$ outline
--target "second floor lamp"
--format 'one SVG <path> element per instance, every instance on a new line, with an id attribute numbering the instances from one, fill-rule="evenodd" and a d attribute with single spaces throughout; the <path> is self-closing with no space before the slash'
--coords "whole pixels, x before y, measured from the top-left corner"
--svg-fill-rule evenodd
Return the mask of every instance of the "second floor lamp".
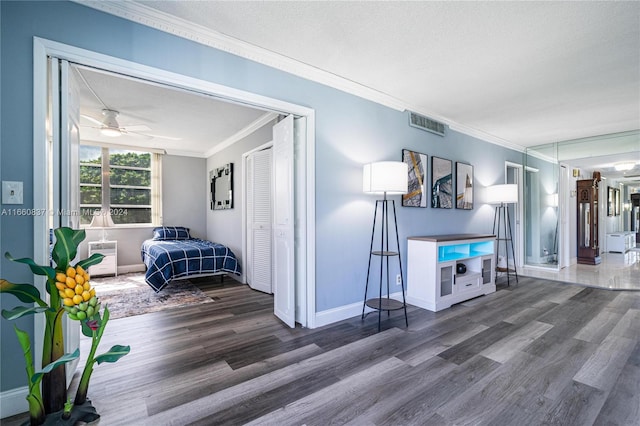
<path id="1" fill-rule="evenodd" d="M 487 202 L 496 205 L 495 210 L 493 228 L 492 232 L 496 237 L 497 242 L 496 253 L 496 271 L 506 273 L 507 279 L 507 285 L 510 285 L 510 273 L 513 272 L 515 276 L 516 282 L 518 282 L 517 268 L 513 243 L 511 223 L 509 213 L 508 204 L 513 204 L 518 202 L 518 184 L 502 184 L 487 187 Z M 506 265 L 503 267 L 498 264 L 498 257 L 501 245 L 504 246 Z M 513 261 L 513 269 L 509 268 L 509 250 L 511 250 L 511 258 Z"/>

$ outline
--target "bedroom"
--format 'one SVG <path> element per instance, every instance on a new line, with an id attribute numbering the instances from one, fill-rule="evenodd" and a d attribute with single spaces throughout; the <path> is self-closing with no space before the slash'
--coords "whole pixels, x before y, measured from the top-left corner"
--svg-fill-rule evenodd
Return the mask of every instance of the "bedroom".
<path id="1" fill-rule="evenodd" d="M 80 247 L 81 256 L 86 256 L 88 243 L 106 239 L 117 245 L 117 273 L 143 272 L 146 266 L 141 263 L 140 247 L 150 236 L 154 225 L 181 226 L 190 229 L 192 237 L 223 243 L 238 257 L 238 265 L 244 265 L 251 231 L 245 223 L 247 219 L 245 173 L 247 160 L 266 148 L 271 152 L 272 128 L 278 119 L 278 114 L 192 90 L 182 89 L 84 66 L 69 64 L 69 84 L 78 92 L 80 140 L 80 223 L 87 233 L 87 238 Z M 271 276 L 271 251 L 262 256 L 258 253 L 251 257 L 236 279 L 268 293 L 274 293 L 269 280 L 260 287 L 253 277 Z M 213 209 L 211 178 L 214 171 L 232 164 L 231 172 L 232 196 L 227 199 L 232 209 Z M 101 163 L 100 157 L 115 159 L 138 155 L 146 149 L 150 158 L 139 171 L 130 166 L 140 160 L 129 160 L 124 169 Z M 103 210 L 128 213 L 120 216 L 99 217 L 117 225 L 103 228 L 106 224 L 91 222 L 92 214 L 100 210 L 102 197 Z M 101 128 L 107 119 L 115 120 L 116 136 L 105 135 Z M 111 168 L 111 184 L 101 185 L 100 169 Z M 272 180 L 270 171 L 265 169 L 266 177 L 255 176 L 267 183 L 267 191 Z M 148 281 L 159 289 L 168 279 Z M 99 189 L 109 187 L 109 193 Z M 235 270 L 235 266 L 225 265 Z"/>

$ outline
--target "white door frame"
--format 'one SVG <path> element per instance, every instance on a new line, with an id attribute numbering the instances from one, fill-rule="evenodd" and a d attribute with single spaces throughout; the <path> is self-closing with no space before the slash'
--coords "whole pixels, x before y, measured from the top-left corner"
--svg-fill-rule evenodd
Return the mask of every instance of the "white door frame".
<path id="1" fill-rule="evenodd" d="M 520 201 L 515 205 L 516 213 L 516 219 L 515 252 L 515 263 L 517 267 L 522 268 L 524 265 L 524 258 L 523 254 L 524 252 L 524 209 L 523 202 L 524 180 L 524 169 L 522 164 L 505 161 L 505 183 L 507 183 L 507 172 L 509 168 L 517 169 L 518 200 Z"/>
<path id="2" fill-rule="evenodd" d="M 302 231 L 300 237 L 305 256 L 299 262 L 296 269 L 303 272 L 306 284 L 306 327 L 314 329 L 316 321 L 315 276 L 315 111 L 307 107 L 201 80 L 153 67 L 83 49 L 73 46 L 37 37 L 33 38 L 34 73 L 33 78 L 33 104 L 34 210 L 46 209 L 47 203 L 46 153 L 47 85 L 47 57 L 54 57 L 76 63 L 116 72 L 218 97 L 225 100 L 264 109 L 306 118 L 306 143 L 300 146 L 300 156 L 295 159 L 295 170 L 304 170 L 303 180 L 297 174 L 296 191 L 296 198 L 304 200 L 303 208 L 296 219 L 300 224 Z M 48 264 L 48 241 L 44 236 L 48 235 L 46 215 L 34 217 L 34 260 L 40 264 Z M 34 332 L 36 336 L 44 334 L 44 320 L 37 315 L 34 320 Z M 46 294 L 45 279 L 33 282 L 42 294 Z M 41 339 L 35 338 L 36 353 L 41 353 L 42 347 Z"/>
<path id="3" fill-rule="evenodd" d="M 571 261 L 570 250 L 571 245 L 570 240 L 571 236 L 569 223 L 570 221 L 570 177 L 569 171 L 571 167 L 565 163 L 560 163 L 559 185 L 558 196 L 558 246 L 558 269 L 562 269 L 570 266 Z"/>

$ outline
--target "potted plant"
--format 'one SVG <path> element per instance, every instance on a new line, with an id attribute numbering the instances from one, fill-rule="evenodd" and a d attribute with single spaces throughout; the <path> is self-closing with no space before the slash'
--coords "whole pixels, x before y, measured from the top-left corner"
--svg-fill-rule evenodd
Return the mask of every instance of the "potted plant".
<path id="1" fill-rule="evenodd" d="M 27 332 L 13 326 L 23 351 L 28 379 L 28 400 L 31 425 L 51 424 L 72 425 L 79 421 L 90 422 L 100 417 L 87 399 L 89 382 L 95 363 L 115 362 L 130 351 L 130 346 L 116 345 L 102 355 L 95 355 L 109 318 L 109 311 L 106 305 L 102 314 L 99 299 L 91 285 L 87 268 L 102 261 L 103 255 L 97 254 L 71 265 L 77 254 L 78 246 L 85 237 L 85 231 L 63 227 L 54 230 L 55 242 L 50 257 L 56 267 L 39 265 L 29 258 L 14 259 L 8 251 L 4 256 L 9 260 L 28 265 L 34 274 L 47 277 L 46 290 L 49 296 L 42 298 L 37 288 L 32 284 L 16 284 L 0 278 L 0 292 L 14 295 L 19 300 L 30 305 L 16 307 L 10 310 L 2 310 L 2 315 L 5 319 L 12 320 L 28 315 L 44 313 L 46 321 L 43 339 L 42 370 L 35 371 L 31 346 L 31 339 Z M 64 315 L 81 323 L 82 333 L 92 339 L 92 345 L 72 404 L 67 395 L 65 364 L 79 357 L 79 350 L 65 355 L 62 322 Z"/>

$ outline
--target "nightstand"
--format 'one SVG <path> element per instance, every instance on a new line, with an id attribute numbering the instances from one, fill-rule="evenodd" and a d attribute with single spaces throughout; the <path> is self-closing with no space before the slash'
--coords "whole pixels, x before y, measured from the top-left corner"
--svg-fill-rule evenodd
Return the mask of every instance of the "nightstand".
<path id="1" fill-rule="evenodd" d="M 97 253 L 104 255 L 102 262 L 96 265 L 90 266 L 88 270 L 89 274 L 93 276 L 106 275 L 112 275 L 117 276 L 117 241 L 95 241 L 93 242 L 88 242 L 88 253 L 89 257 L 94 254 Z"/>

